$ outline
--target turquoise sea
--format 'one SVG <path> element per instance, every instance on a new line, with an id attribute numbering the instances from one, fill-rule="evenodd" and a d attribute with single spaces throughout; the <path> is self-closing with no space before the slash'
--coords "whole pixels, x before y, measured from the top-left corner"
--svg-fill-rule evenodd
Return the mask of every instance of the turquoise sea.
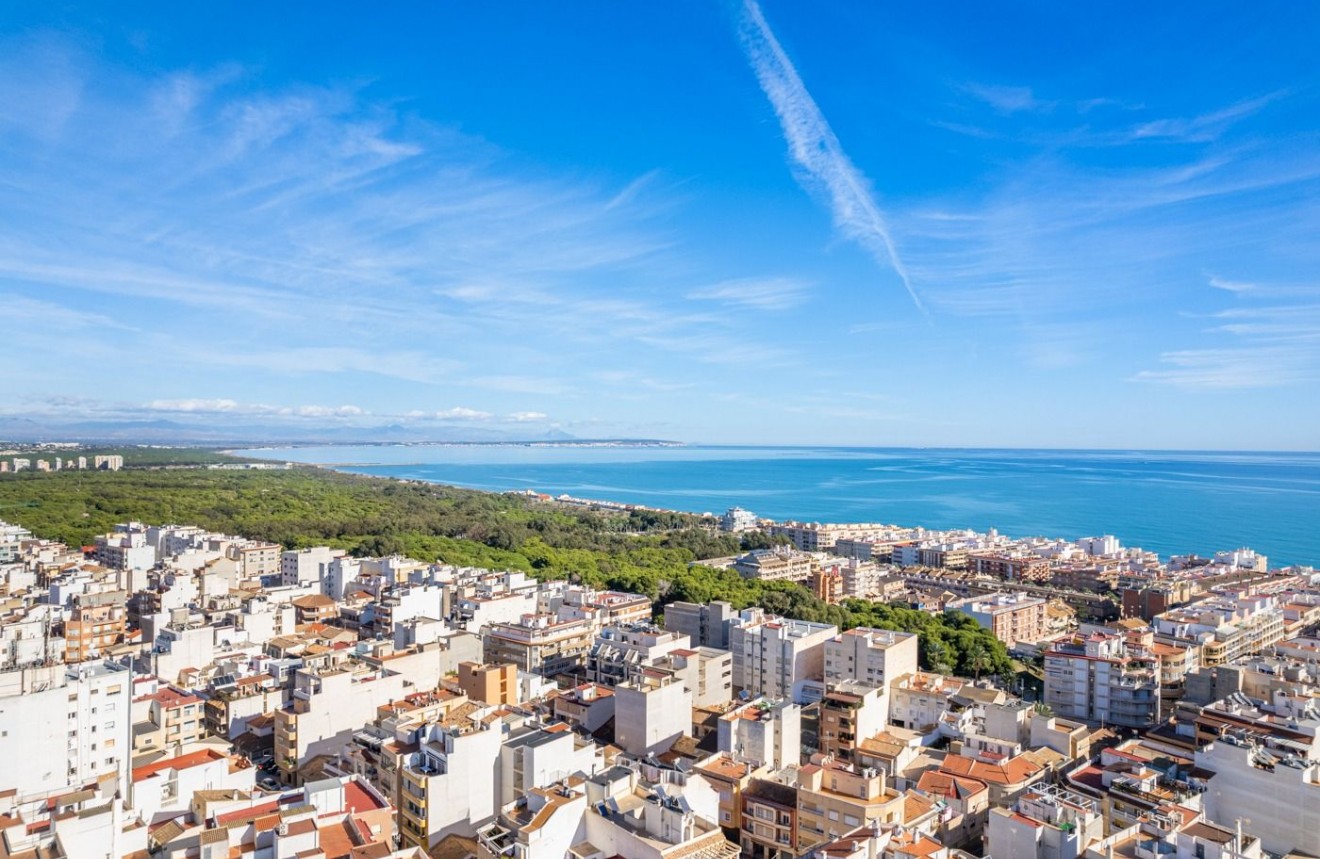
<path id="1" fill-rule="evenodd" d="M 526 445 L 386 445 L 283 448 L 244 452 L 262 458 L 328 465 L 347 471 L 496 491 L 527 490 L 697 512 L 721 512 L 734 504 L 771 518 L 827 522 L 877 522 L 933 528 L 995 528 L 1012 536 L 1080 537 L 1107 533 L 1165 556 L 1248 546 L 1268 555 L 1272 565 L 1320 564 L 1320 453 L 1275 453 L 683 446 L 657 447 Z"/>

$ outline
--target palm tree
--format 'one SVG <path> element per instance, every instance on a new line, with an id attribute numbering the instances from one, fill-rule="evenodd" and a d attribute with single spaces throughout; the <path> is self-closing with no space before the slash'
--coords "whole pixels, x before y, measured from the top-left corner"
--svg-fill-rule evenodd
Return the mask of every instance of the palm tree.
<path id="1" fill-rule="evenodd" d="M 966 666 L 973 671 L 975 679 L 979 681 L 982 672 L 990 667 L 991 662 L 989 653 L 982 642 L 975 640 L 966 652 Z"/>
<path id="2" fill-rule="evenodd" d="M 927 641 L 926 654 L 930 670 L 938 674 L 953 674 L 953 667 L 950 661 L 950 654 L 948 646 L 941 640 L 936 638 L 932 638 Z"/>

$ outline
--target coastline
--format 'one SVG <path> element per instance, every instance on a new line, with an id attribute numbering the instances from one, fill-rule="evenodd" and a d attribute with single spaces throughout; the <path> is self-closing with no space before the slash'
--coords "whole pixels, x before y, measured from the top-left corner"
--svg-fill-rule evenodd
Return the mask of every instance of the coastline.
<path id="1" fill-rule="evenodd" d="M 300 463 L 345 472 L 497 493 L 535 493 L 581 505 L 717 516 L 730 506 L 747 508 L 766 520 L 834 523 L 902 522 L 933 531 L 971 530 L 1070 541 L 1109 533 L 1163 557 L 1212 554 L 1248 546 L 1271 557 L 1280 566 L 1315 565 L 1320 521 L 1312 498 L 1320 497 L 1320 455 L 1252 452 L 1153 455 L 1147 452 L 1011 450 L 716 447 L 691 445 L 674 448 L 564 449 L 564 456 L 501 444 L 461 445 L 435 445 L 462 455 L 427 462 L 412 454 L 404 461 L 304 456 Z M 242 455 L 266 459 L 283 449 L 245 450 Z M 417 446 L 389 444 L 373 448 L 416 451 Z"/>

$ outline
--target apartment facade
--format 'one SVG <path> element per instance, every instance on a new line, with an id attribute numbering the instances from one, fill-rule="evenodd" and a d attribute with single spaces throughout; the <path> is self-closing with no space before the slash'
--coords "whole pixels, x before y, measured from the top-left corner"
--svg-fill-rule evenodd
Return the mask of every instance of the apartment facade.
<path id="1" fill-rule="evenodd" d="M 730 648 L 733 654 L 733 679 L 735 687 L 755 695 L 790 698 L 801 704 L 819 697 L 824 669 L 824 644 L 838 634 L 837 627 L 828 624 L 766 616 L 761 609 L 748 609 L 741 614 L 741 624 L 731 629 Z"/>
<path id="2" fill-rule="evenodd" d="M 1118 633 L 1098 631 L 1054 643 L 1044 654 L 1044 701 L 1060 717 L 1097 724 L 1136 728 L 1147 728 L 1158 719 L 1160 685 L 1159 658 L 1128 647 L 1124 636 Z"/>
<path id="3" fill-rule="evenodd" d="M 1020 642 L 1035 642 L 1045 637 L 1048 631 L 1046 600 L 1020 593 L 1000 593 L 957 600 L 948 604 L 944 610 L 963 613 L 971 617 L 982 627 L 989 630 L 1009 648 Z"/>
<path id="4" fill-rule="evenodd" d="M 551 678 L 561 674 L 576 675 L 582 671 L 594 637 L 591 624 L 585 620 L 560 620 L 553 614 L 524 615 L 517 623 L 495 623 L 482 628 L 484 660 L 489 663 L 511 663 L 521 670 Z"/>
<path id="5" fill-rule="evenodd" d="M 917 671 L 919 639 L 917 634 L 861 627 L 855 627 L 825 641 L 823 650 L 824 677 L 827 684 L 845 681 L 853 681 L 876 685 L 887 691 L 897 678 Z"/>

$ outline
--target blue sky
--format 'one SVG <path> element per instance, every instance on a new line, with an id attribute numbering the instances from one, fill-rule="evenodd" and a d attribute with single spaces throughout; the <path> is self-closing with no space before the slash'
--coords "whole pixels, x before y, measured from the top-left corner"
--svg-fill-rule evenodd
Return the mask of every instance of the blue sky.
<path id="1" fill-rule="evenodd" d="M 698 441 L 826 444 L 1317 449 L 1320 408 L 1320 6 L 1235 4 L 932 4 L 674 2 L 661 4 L 418 4 L 367 17 L 349 4 L 214 6 L 11 4 L 0 14 L 0 289 L 7 326 L 0 347 L 4 415 L 370 426 L 387 423 L 532 436 L 557 428 L 580 437 L 643 436 Z"/>

